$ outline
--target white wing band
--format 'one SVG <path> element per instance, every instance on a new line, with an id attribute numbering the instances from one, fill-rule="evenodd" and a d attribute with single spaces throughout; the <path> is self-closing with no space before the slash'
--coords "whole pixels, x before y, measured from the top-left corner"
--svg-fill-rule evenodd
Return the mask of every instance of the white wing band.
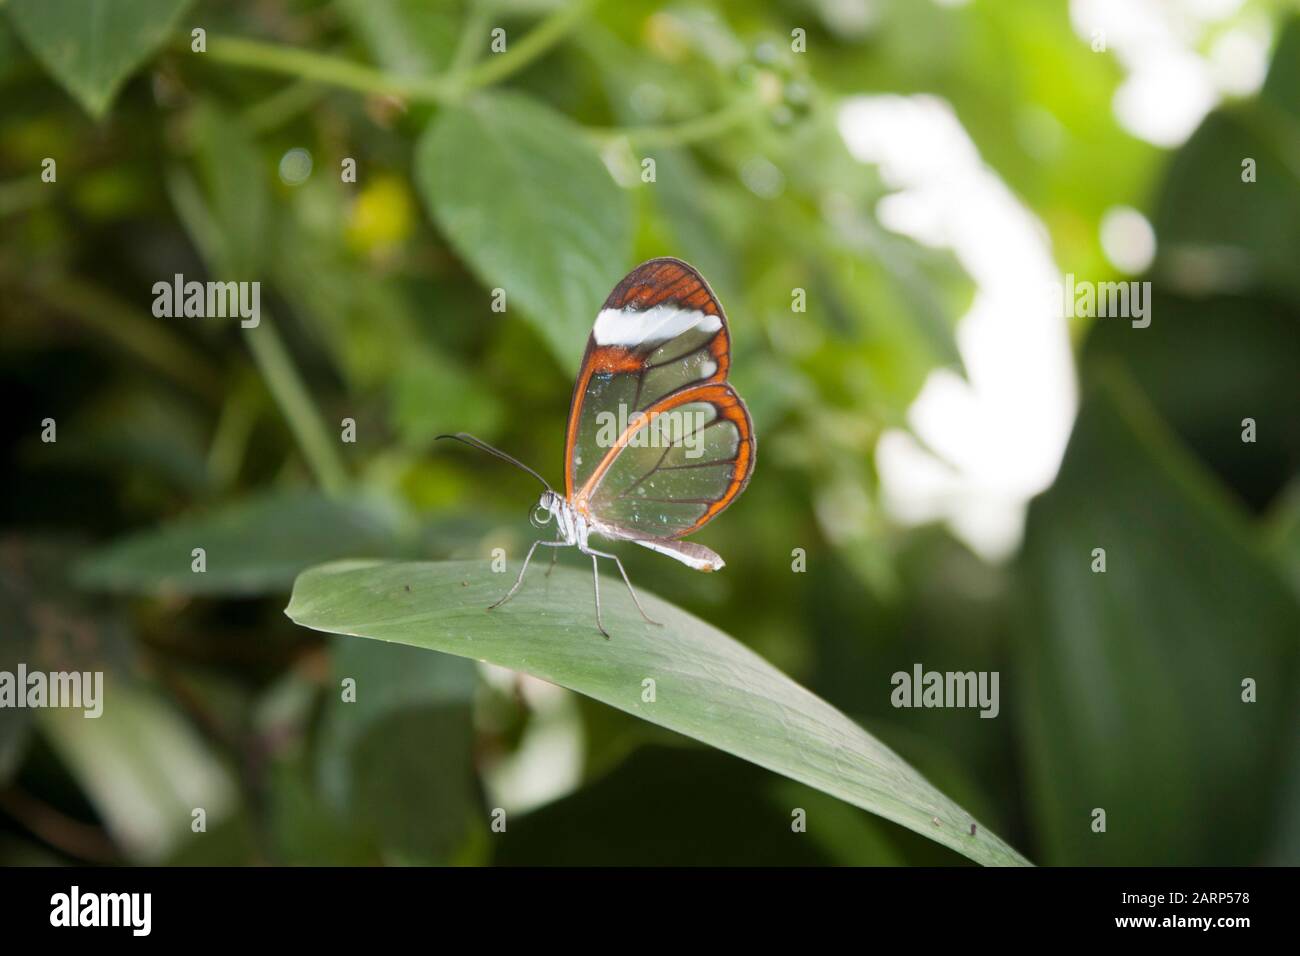
<path id="1" fill-rule="evenodd" d="M 602 346 L 618 346 L 630 348 L 639 346 L 660 344 L 694 328 L 706 333 L 716 332 L 721 326 L 721 318 L 696 310 L 684 310 L 668 304 L 659 304 L 647 310 L 641 311 L 630 309 L 604 309 L 598 314 L 593 331 L 596 344 Z"/>

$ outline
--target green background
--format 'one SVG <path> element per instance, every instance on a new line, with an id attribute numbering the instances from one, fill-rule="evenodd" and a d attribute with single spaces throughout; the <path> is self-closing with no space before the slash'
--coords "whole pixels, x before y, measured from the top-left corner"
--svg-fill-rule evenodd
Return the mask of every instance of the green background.
<path id="1" fill-rule="evenodd" d="M 868 730 L 1035 864 L 1300 864 L 1300 334 L 1300 23 L 1289 4 L 1246 2 L 1239 13 L 1273 24 L 1271 68 L 1259 94 L 1218 105 L 1183 145 L 1164 151 L 1125 132 L 1110 109 L 1126 70 L 1078 35 L 1065 2 L 982 0 L 950 9 L 922 0 L 872 3 L 864 21 L 830 0 L 707 3 L 365 0 L 244 2 L 9 0 L 0 4 L 0 337 L 6 491 L 0 536 L 0 668 L 105 670 L 108 700 L 99 721 L 65 711 L 0 710 L 0 862 L 965 864 L 960 854 L 829 796 L 590 699 L 443 654 L 307 631 L 283 615 L 297 574 L 342 558 L 487 559 L 498 546 L 515 561 L 529 542 L 533 479 L 467 449 L 432 444 L 440 431 L 473 431 L 557 480 L 571 383 L 596 309 L 623 273 L 650 256 L 679 255 L 708 276 L 733 325 L 733 382 L 752 410 L 760 445 L 756 475 L 742 499 L 698 538 L 728 559 L 725 572 L 701 576 L 649 552 L 624 554 L 632 581 L 738 639 Z M 877 170 L 850 157 L 835 127 L 838 105 L 854 94 L 933 94 L 947 99 L 987 165 L 1045 226 L 1056 265 L 1099 282 L 1117 278 L 1097 239 L 1101 214 L 1118 204 L 1140 208 L 1156 228 L 1154 324 L 1072 321 L 1081 405 L 1059 476 L 1030 506 L 1023 547 L 1006 562 L 982 560 L 942 526 L 903 527 L 882 505 L 874 452 L 937 367 L 963 372 L 953 331 L 974 290 L 955 258 L 882 228 L 874 210 L 889 190 Z M 890 707 L 890 674 L 925 668 L 1001 673 L 1001 715 Z M 153 284 L 174 276 L 261 281 L 261 323 L 151 315 Z M 848 487 L 865 505 L 862 533 L 837 536 L 826 512 Z M 1066 146 L 1047 152 L 1016 131 L 1046 112 Z M 608 647 L 593 629 L 580 651 L 597 667 Z M 281 159 L 295 148 L 313 157 L 304 181 Z M 502 800 L 512 805 L 505 834 L 489 827 Z M 656 157 L 656 182 L 641 182 L 638 157 Z M 791 833 L 791 807 L 807 810 L 808 833 Z M 808 53 L 789 52 L 792 28 L 806 29 Z M 490 29 L 509 36 L 506 54 L 488 52 Z M 1258 181 L 1241 183 L 1241 158 L 1257 159 Z M 808 312 L 790 312 L 792 288 L 807 290 Z M 743 713 L 710 717 L 743 736 Z M 339 701 L 343 677 L 357 681 L 357 703 Z M 1107 574 L 1089 570 L 1096 546 L 1107 548 Z M 207 833 L 191 832 L 192 808 L 206 809 Z M 189 570 L 195 546 L 208 552 L 204 575 Z M 1242 679 L 1257 681 L 1258 701 L 1241 702 Z M 356 421 L 356 443 L 339 441 L 343 418 Z M 805 549 L 807 572 L 791 573 L 793 548 Z M 44 158 L 57 160 L 57 182 L 41 182 Z M 1245 417 L 1257 421 L 1257 442 L 1240 441 Z M 40 441 L 45 418 L 57 421 L 57 443 Z"/>

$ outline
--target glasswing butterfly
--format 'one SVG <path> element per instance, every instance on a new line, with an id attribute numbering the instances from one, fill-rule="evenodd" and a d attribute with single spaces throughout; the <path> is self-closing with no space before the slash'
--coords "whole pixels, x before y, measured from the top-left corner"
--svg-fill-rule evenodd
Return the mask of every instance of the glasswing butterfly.
<path id="1" fill-rule="evenodd" d="M 657 258 L 639 265 L 614 288 L 596 318 L 573 391 L 565 444 L 565 492 L 561 496 L 540 474 L 509 455 L 468 434 L 442 435 L 488 452 L 534 475 L 545 488 L 529 519 L 539 530 L 554 520 L 556 540 L 535 540 L 512 587 L 489 611 L 506 602 L 519 590 L 536 547 L 575 547 L 592 558 L 597 628 L 608 638 L 601 619 L 598 558 L 613 559 L 642 617 L 651 624 L 617 555 L 590 547 L 592 532 L 613 540 L 629 540 L 704 572 L 723 568 L 723 558 L 704 546 L 681 540 L 713 519 L 742 493 L 755 465 L 756 441 L 747 407 L 727 381 L 730 360 L 728 327 L 722 307 L 699 272 L 676 258 Z"/>

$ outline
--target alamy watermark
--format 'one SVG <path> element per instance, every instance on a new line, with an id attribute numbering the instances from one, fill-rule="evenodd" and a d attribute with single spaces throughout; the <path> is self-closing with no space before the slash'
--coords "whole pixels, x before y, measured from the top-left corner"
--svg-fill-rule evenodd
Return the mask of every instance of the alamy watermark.
<path id="1" fill-rule="evenodd" d="M 103 672 L 57 672 L 29 671 L 25 663 L 18 663 L 16 672 L 0 671 L 0 708 L 67 708 L 82 709 L 84 718 L 99 718 L 103 713 Z"/>
<path id="2" fill-rule="evenodd" d="M 961 672 L 925 671 L 921 663 L 915 663 L 912 672 L 898 671 L 891 676 L 891 704 L 896 708 L 980 708 L 980 718 L 996 718 L 1000 711 L 999 688 L 1000 672 L 973 671 Z"/>
<path id="3" fill-rule="evenodd" d="M 148 892 L 113 893 L 105 892 L 82 892 L 79 886 L 74 884 L 67 893 L 56 893 L 50 898 L 51 911 L 49 919 L 51 927 L 119 927 L 132 929 L 132 935 L 139 937 L 150 935 L 152 894 Z"/>
<path id="4" fill-rule="evenodd" d="M 158 281 L 152 287 L 154 298 L 152 312 L 155 317 L 168 318 L 186 317 L 209 318 L 239 317 L 243 328 L 256 328 L 260 321 L 260 281 L 201 282 L 197 281 L 185 281 L 183 274 L 176 273 L 172 282 Z"/>
<path id="5" fill-rule="evenodd" d="M 1049 284 L 1048 301 L 1055 316 L 1072 319 L 1077 317 L 1100 318 L 1129 318 L 1133 328 L 1147 328 L 1151 324 L 1152 312 L 1151 283 L 1147 281 L 1133 281 L 1095 282 L 1077 279 L 1073 273 L 1065 273 L 1063 282 Z"/>
<path id="6" fill-rule="evenodd" d="M 703 456 L 704 428 L 710 419 L 708 413 L 702 409 L 681 410 L 673 409 L 649 415 L 641 411 L 629 411 L 625 404 L 620 404 L 617 411 L 602 411 L 596 414 L 597 433 L 596 442 L 600 448 L 614 448 L 626 434 L 626 446 L 634 448 L 665 448 L 681 446 L 687 459 L 695 459 Z"/>

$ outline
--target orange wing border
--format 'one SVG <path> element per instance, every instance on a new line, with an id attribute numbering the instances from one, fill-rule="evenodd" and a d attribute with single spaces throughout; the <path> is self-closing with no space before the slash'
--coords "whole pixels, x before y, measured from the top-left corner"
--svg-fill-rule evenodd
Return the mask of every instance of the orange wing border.
<path id="1" fill-rule="evenodd" d="M 586 505 L 606 473 L 637 431 L 648 426 L 655 417 L 685 404 L 701 402 L 713 405 L 718 412 L 718 420 L 732 421 L 739 434 L 735 458 L 709 463 L 716 465 L 734 463 L 728 487 L 720 497 L 700 501 L 709 504 L 704 513 L 689 527 L 657 540 L 675 540 L 693 533 L 726 509 L 746 487 L 752 475 L 756 459 L 756 444 L 751 417 L 745 404 L 729 383 L 711 380 L 692 384 L 677 390 L 650 406 L 637 421 L 631 423 L 605 455 L 576 495 L 571 494 L 569 499 L 580 513 L 587 514 Z"/>
<path id="2" fill-rule="evenodd" d="M 730 336 L 727 319 L 720 303 L 705 279 L 694 267 L 676 257 L 661 257 L 646 261 L 624 277 L 607 298 L 601 309 L 626 309 L 630 304 L 644 310 L 666 302 L 674 302 L 686 309 L 699 311 L 719 317 L 720 329 L 706 345 L 717 367 L 712 375 L 685 387 L 692 388 L 711 383 L 725 383 L 730 367 Z M 635 348 L 597 345 L 594 334 L 589 337 L 571 398 L 564 453 L 564 471 L 566 498 L 574 502 L 573 457 L 585 394 L 591 379 L 598 372 L 642 374 L 651 367 Z M 745 410 L 747 433 L 752 439 L 752 425 Z"/>

